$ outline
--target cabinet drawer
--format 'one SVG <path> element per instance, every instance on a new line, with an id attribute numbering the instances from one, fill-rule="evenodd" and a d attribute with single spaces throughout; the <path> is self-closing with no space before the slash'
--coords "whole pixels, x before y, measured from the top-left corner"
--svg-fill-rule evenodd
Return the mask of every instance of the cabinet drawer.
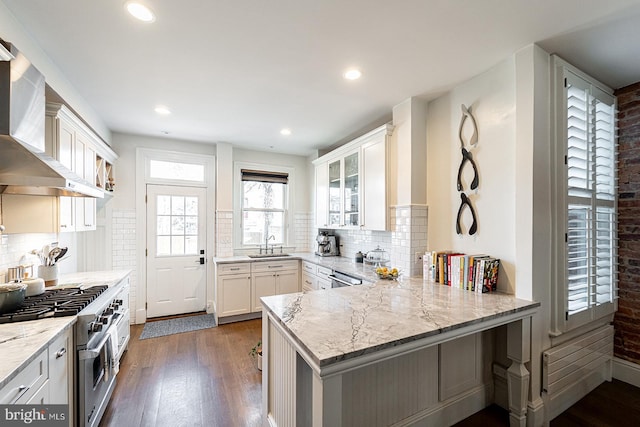
<path id="1" fill-rule="evenodd" d="M 254 262 L 251 267 L 253 272 L 275 271 L 288 270 L 298 270 L 299 260 L 287 260 L 285 261 L 258 262 Z"/>
<path id="2" fill-rule="evenodd" d="M 314 290 L 318 289 L 317 279 L 316 277 L 309 274 L 305 271 L 302 275 L 302 290 L 305 291 Z"/>
<path id="3" fill-rule="evenodd" d="M 304 262 L 303 260 L 302 265 L 303 272 L 314 275 L 318 274 L 317 273 L 317 265 L 313 263 L 305 261 Z"/>
<path id="4" fill-rule="evenodd" d="M 317 276 L 322 279 L 330 280 L 329 277 L 332 273 L 332 269 L 320 266 L 317 266 Z"/>
<path id="5" fill-rule="evenodd" d="M 217 270 L 217 275 L 225 275 L 243 273 L 250 273 L 251 269 L 251 263 L 247 262 L 245 263 L 219 264 L 218 263 Z"/>
<path id="6" fill-rule="evenodd" d="M 331 289 L 331 281 L 327 279 L 325 279 L 317 278 L 317 289 L 325 290 L 327 289 Z"/>
<path id="7" fill-rule="evenodd" d="M 48 350 L 45 349 L 31 362 L 12 380 L 0 391 L 0 404 L 23 404 L 29 401 L 40 388 L 48 380 Z"/>

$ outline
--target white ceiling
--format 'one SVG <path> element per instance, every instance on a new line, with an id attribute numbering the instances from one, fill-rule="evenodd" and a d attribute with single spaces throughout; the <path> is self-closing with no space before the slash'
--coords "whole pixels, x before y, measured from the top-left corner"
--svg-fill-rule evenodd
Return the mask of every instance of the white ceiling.
<path id="1" fill-rule="evenodd" d="M 563 57 L 615 89 L 640 80 L 640 44 L 637 36 L 640 25 L 640 0 L 279 0 L 145 0 L 158 17 L 152 25 L 134 21 L 123 9 L 124 0 L 2 0 L 112 131 L 156 136 L 206 142 L 228 142 L 241 147 L 307 155 L 390 119 L 391 107 L 414 95 L 430 98 L 487 69 L 530 43 L 539 42 L 547 51 L 560 53 Z M 364 75 L 359 81 L 345 81 L 341 74 L 350 66 L 360 67 Z M 166 104 L 173 113 L 167 117 L 158 116 L 153 110 L 156 104 Z M 293 130 L 288 138 L 278 133 L 283 126 Z"/>

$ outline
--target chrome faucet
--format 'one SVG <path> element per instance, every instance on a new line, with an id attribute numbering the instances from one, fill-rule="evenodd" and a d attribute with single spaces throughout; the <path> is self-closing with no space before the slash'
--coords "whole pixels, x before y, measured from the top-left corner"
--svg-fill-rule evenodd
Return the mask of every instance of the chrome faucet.
<path id="1" fill-rule="evenodd" d="M 267 237 L 265 241 L 265 253 L 269 252 L 268 251 L 268 241 L 273 239 L 274 241 L 276 236 L 272 235 L 268 237 Z M 273 253 L 273 246 L 271 249 L 271 253 Z"/>
<path id="2" fill-rule="evenodd" d="M 268 241 L 273 239 L 274 240 L 275 240 L 275 236 L 273 235 L 266 237 L 268 235 L 265 235 L 265 242 L 264 253 L 267 254 L 269 249 L 268 246 Z M 260 254 L 262 254 L 262 246 L 260 245 L 259 251 L 260 249 Z M 271 249 L 271 253 L 273 253 L 273 246 Z"/>

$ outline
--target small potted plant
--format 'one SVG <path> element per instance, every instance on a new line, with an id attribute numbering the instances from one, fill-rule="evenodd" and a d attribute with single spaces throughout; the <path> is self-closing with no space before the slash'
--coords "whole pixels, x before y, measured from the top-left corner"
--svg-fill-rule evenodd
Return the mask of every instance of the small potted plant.
<path id="1" fill-rule="evenodd" d="M 257 368 L 261 371 L 262 369 L 262 353 L 261 340 L 259 340 L 256 345 L 252 348 L 249 354 L 249 355 L 255 359 L 256 359 Z"/>

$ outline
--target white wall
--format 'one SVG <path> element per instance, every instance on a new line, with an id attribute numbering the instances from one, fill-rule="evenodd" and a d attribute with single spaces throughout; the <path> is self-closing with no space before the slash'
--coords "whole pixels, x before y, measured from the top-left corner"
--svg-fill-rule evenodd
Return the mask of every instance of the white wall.
<path id="1" fill-rule="evenodd" d="M 72 85 L 57 66 L 31 37 L 28 32 L 14 17 L 4 3 L 0 2 L 0 36 L 3 40 L 13 43 L 35 66 L 45 77 L 47 83 L 92 127 L 107 143 L 111 144 L 111 132 L 103 121 L 81 95 Z"/>
<path id="2" fill-rule="evenodd" d="M 500 258 L 502 266 L 499 278 L 498 289 L 508 293 L 515 293 L 515 218 L 516 211 L 515 70 L 515 58 L 511 57 L 486 72 L 462 84 L 443 96 L 429 103 L 427 110 L 427 203 L 429 207 L 428 238 L 429 250 L 455 250 L 470 254 L 482 253 Z M 472 167 L 467 163 L 464 173 L 465 191 L 475 208 L 478 224 L 478 231 L 474 236 L 456 234 L 455 221 L 461 199 L 456 187 L 456 179 L 461 157 L 461 151 L 458 131 L 461 115 L 461 104 L 471 107 L 478 126 L 478 144 L 471 151 L 479 172 L 479 188 L 472 192 L 468 187 L 472 179 Z M 471 215 L 466 210 L 462 227 L 467 231 L 471 223 Z"/>

